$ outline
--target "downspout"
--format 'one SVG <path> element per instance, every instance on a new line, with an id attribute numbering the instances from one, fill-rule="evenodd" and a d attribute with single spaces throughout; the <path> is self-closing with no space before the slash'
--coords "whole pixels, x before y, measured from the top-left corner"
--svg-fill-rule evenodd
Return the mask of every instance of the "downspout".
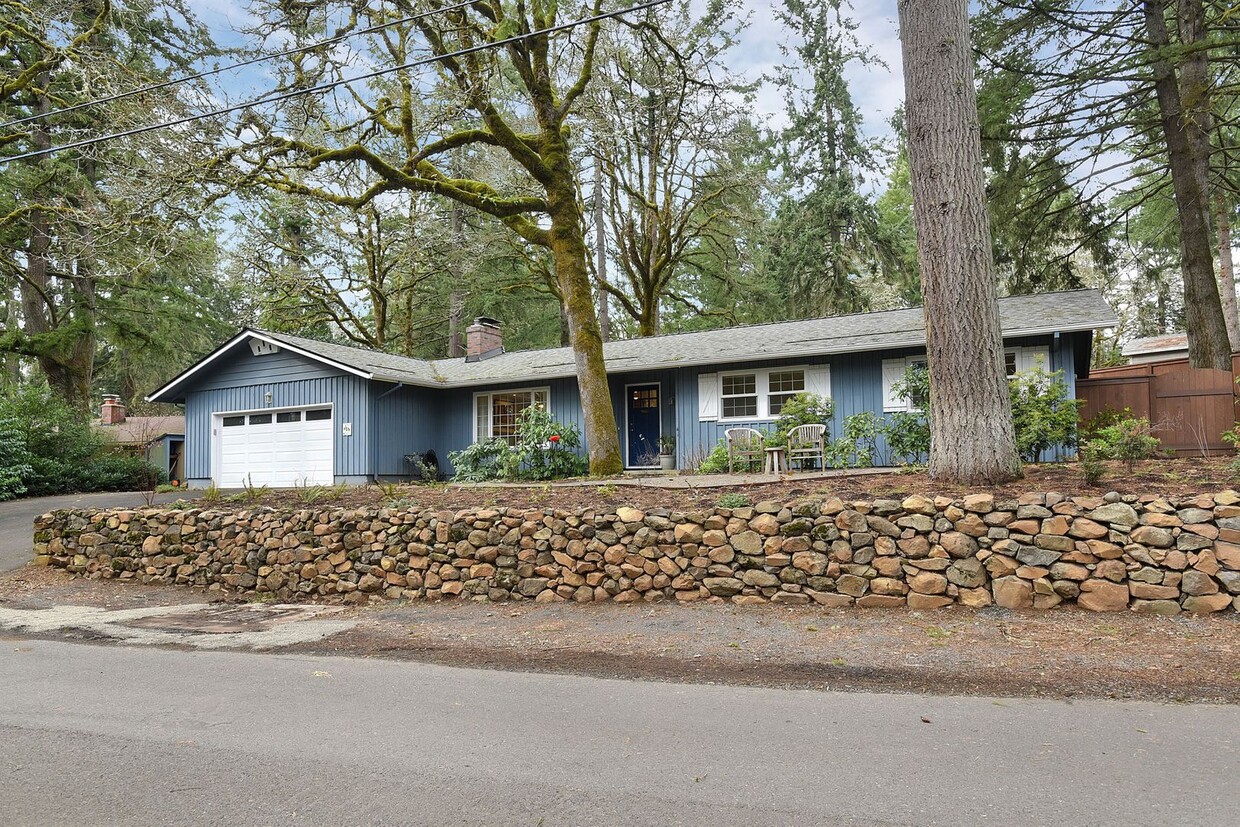
<path id="1" fill-rule="evenodd" d="M 388 396 L 400 390 L 405 386 L 403 382 L 398 382 L 394 387 L 375 398 L 376 402 L 383 399 Z"/>

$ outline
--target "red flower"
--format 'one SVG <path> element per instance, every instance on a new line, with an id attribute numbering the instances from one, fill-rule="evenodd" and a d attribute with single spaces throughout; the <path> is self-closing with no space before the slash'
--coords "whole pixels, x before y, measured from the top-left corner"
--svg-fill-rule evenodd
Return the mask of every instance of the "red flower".
<path id="1" fill-rule="evenodd" d="M 556 443 L 560 440 L 560 436 L 558 435 L 552 435 L 548 438 L 552 443 Z"/>

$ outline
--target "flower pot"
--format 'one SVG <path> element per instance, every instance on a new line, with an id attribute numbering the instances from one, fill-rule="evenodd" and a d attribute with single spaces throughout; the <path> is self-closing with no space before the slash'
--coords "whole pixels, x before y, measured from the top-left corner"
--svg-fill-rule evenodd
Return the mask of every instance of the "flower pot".
<path id="1" fill-rule="evenodd" d="M 659 454 L 660 467 L 662 471 L 670 471 L 675 470 L 675 456 L 672 454 Z"/>

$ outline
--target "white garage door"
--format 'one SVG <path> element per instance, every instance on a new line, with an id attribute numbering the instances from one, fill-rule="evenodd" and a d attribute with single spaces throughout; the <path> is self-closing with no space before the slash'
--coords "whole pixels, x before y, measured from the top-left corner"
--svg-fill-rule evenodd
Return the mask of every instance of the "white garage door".
<path id="1" fill-rule="evenodd" d="M 226 415 L 218 418 L 219 458 L 217 484 L 223 488 L 239 488 L 248 483 L 256 486 L 289 487 L 301 484 L 333 484 L 333 426 L 331 408 L 313 408 L 300 410 L 270 411 Z"/>

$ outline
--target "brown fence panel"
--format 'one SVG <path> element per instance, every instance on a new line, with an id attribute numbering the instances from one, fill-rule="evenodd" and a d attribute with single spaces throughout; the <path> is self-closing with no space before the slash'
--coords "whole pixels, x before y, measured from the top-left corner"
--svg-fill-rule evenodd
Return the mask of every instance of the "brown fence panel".
<path id="1" fill-rule="evenodd" d="M 1152 407 L 1151 422 L 1157 423 L 1162 430 L 1159 434 L 1165 447 L 1181 454 L 1197 455 L 1223 453 L 1232 450 L 1221 438 L 1221 434 L 1232 427 L 1235 421 L 1235 403 L 1232 374 L 1228 371 L 1182 367 L 1174 370 L 1156 371 L 1151 384 Z"/>
<path id="2" fill-rule="evenodd" d="M 1107 410 L 1118 411 L 1129 407 L 1135 416 L 1147 418 L 1156 428 L 1165 448 L 1183 456 L 1233 453 L 1232 447 L 1222 441 L 1221 434 L 1232 427 L 1236 422 L 1235 368 L 1240 367 L 1240 358 L 1233 360 L 1233 372 L 1191 368 L 1185 359 L 1093 371 L 1090 378 L 1077 381 L 1078 396 L 1085 400 L 1081 416 L 1083 422 Z"/>
<path id="3" fill-rule="evenodd" d="M 1104 411 L 1121 411 L 1127 408 L 1131 409 L 1134 416 L 1150 418 L 1150 397 L 1149 388 L 1151 377 L 1147 375 L 1077 380 L 1077 396 L 1085 401 L 1081 414 L 1081 420 L 1086 423 Z"/>

